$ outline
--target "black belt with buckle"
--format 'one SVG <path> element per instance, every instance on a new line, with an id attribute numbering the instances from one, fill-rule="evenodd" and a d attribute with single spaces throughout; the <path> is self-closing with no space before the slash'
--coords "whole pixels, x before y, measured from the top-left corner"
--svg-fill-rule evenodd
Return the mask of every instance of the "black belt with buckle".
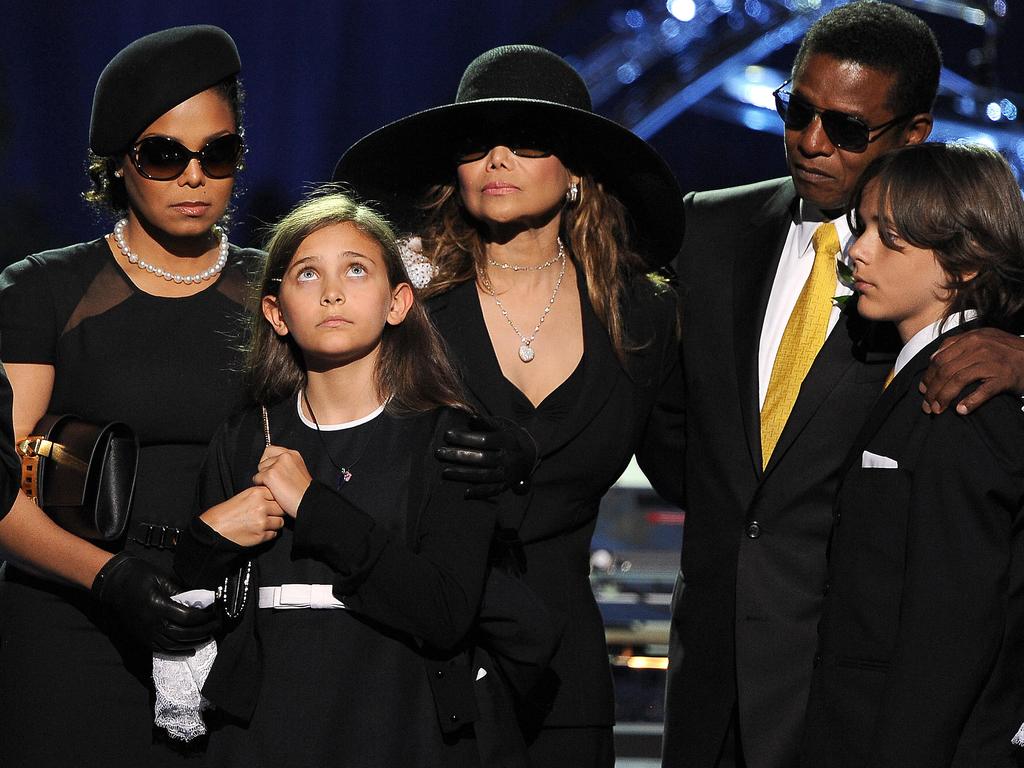
<path id="1" fill-rule="evenodd" d="M 162 550 L 174 550 L 177 544 L 181 529 L 171 526 L 138 521 L 131 524 L 129 540 L 142 546 Z"/>

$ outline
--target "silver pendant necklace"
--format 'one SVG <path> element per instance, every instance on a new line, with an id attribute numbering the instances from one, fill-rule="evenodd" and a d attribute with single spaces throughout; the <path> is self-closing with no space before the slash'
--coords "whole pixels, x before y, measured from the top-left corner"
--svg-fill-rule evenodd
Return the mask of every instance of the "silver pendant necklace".
<path id="1" fill-rule="evenodd" d="M 531 335 L 527 337 L 517 327 L 494 290 L 484 269 L 479 272 L 480 280 L 482 287 L 494 300 L 505 320 L 520 339 L 519 356 L 524 363 L 530 363 L 535 357 L 535 350 L 531 347 L 544 322 L 554 305 L 565 273 L 567 260 L 561 238 L 557 238 L 558 252 L 553 259 L 534 269 L 541 269 L 557 261 L 561 262 L 560 271 L 551 296 L 540 317 Z M 507 268 L 498 263 L 499 268 Z M 520 269 L 529 269 L 522 266 Z"/>

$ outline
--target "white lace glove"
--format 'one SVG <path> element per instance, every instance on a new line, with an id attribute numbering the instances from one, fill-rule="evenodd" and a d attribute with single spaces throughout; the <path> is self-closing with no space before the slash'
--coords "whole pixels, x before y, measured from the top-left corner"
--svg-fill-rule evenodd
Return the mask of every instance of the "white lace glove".
<path id="1" fill-rule="evenodd" d="M 1012 739 L 1012 743 L 1017 746 L 1024 747 L 1024 724 L 1023 722 L 1016 734 Z"/>
<path id="2" fill-rule="evenodd" d="M 216 658 L 217 652 L 216 640 L 211 639 L 197 648 L 192 656 L 154 652 L 153 657 L 153 677 L 156 695 L 155 706 L 155 725 L 165 729 L 172 738 L 187 742 L 207 732 L 201 713 L 212 705 L 202 696 L 201 690 Z M 215 593 L 209 590 L 193 590 L 172 596 L 175 601 L 191 607 L 204 608 L 213 604 Z"/>

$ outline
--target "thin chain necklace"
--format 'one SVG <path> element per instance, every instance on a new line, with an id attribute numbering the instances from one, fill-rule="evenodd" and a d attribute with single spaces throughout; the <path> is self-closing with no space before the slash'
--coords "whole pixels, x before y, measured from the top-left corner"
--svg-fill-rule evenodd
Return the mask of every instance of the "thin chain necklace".
<path id="1" fill-rule="evenodd" d="M 115 243 L 128 262 L 163 279 L 180 284 L 197 284 L 212 278 L 222 271 L 227 262 L 229 246 L 227 233 L 220 226 L 213 229 L 219 236 L 218 258 L 213 266 L 194 274 L 184 275 L 160 268 L 146 262 L 129 248 L 124 232 L 127 225 L 127 219 L 122 218 L 115 226 L 112 235 Z"/>
<path id="2" fill-rule="evenodd" d="M 539 265 L 523 265 L 506 262 L 499 262 L 489 257 L 486 259 L 490 265 L 503 270 L 512 270 L 513 272 L 526 271 L 541 271 L 551 266 L 561 258 L 562 254 L 561 242 L 559 237 L 559 249 L 555 256 Z"/>
<path id="3" fill-rule="evenodd" d="M 316 416 L 305 390 L 302 390 L 302 397 L 314 423 L 318 437 L 324 451 L 332 465 L 339 473 L 335 486 L 336 490 L 341 490 L 342 486 L 351 481 L 353 474 L 352 470 L 361 459 L 371 441 L 376 424 L 380 420 L 380 416 L 375 417 L 374 422 L 367 434 L 366 440 L 353 461 L 346 465 L 336 462 L 326 443 Z"/>
<path id="4" fill-rule="evenodd" d="M 502 315 L 511 328 L 520 339 L 519 356 L 524 363 L 530 363 L 535 357 L 535 352 L 532 345 L 555 302 L 566 270 L 567 259 L 562 241 L 558 237 L 558 253 L 549 264 L 557 260 L 561 261 L 560 271 L 551 296 L 542 313 L 531 335 L 527 337 L 517 327 L 494 290 L 487 275 L 485 270 L 480 270 L 480 279 L 482 287 L 494 300 Z"/>

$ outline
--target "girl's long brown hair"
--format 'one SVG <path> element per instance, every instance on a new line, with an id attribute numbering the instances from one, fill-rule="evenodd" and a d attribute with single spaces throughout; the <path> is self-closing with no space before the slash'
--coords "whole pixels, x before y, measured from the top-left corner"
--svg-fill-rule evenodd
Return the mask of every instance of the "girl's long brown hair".
<path id="1" fill-rule="evenodd" d="M 314 191 L 272 228 L 266 247 L 268 253 L 262 274 L 249 299 L 250 331 L 246 367 L 249 389 L 256 402 L 270 403 L 295 394 L 306 384 L 307 374 L 302 353 L 290 336 L 278 336 L 262 314 L 261 303 L 264 296 L 278 294 L 283 276 L 301 242 L 316 231 L 335 224 L 350 223 L 379 244 L 383 252 L 391 289 L 408 281 L 395 235 L 385 219 L 368 206 L 356 202 L 337 187 L 328 185 Z M 458 376 L 445 354 L 443 342 L 419 302 L 415 300 L 404 321 L 397 325 L 385 325 L 375 371 L 377 394 L 383 400 L 389 398 L 387 409 L 393 413 L 428 411 L 443 406 L 466 408 Z"/>
<path id="2" fill-rule="evenodd" d="M 582 175 L 579 187 L 579 202 L 562 209 L 561 236 L 568 251 L 584 274 L 589 297 L 596 314 L 606 329 L 620 362 L 625 362 L 625 354 L 637 342 L 627 338 L 622 309 L 622 293 L 631 280 L 645 271 L 644 261 L 630 246 L 628 214 L 621 202 L 590 175 Z M 455 184 L 437 185 L 429 191 L 422 204 L 427 217 L 421 232 L 424 256 L 437 268 L 437 275 L 422 292 L 427 297 L 441 293 L 462 282 L 476 279 L 477 270 L 485 264 L 484 243 L 479 226 L 463 208 Z"/>

